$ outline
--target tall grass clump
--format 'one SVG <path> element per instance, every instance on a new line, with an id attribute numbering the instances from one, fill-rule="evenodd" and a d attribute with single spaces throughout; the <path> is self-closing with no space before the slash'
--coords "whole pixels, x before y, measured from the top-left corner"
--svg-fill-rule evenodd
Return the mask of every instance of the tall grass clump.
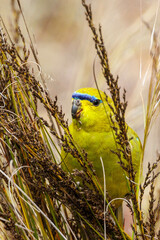
<path id="1" fill-rule="evenodd" d="M 1 20 L 0 40 L 0 161 L 0 237 L 4 239 L 102 239 L 160 239 L 159 218 L 159 201 L 155 203 L 155 181 L 159 174 L 157 168 L 160 157 L 152 164 L 148 164 L 148 169 L 143 182 L 139 181 L 139 186 L 134 184 L 135 173 L 133 169 L 130 146 L 125 125 L 125 113 L 127 105 L 125 90 L 121 99 L 120 88 L 118 84 L 118 77 L 114 78 L 109 67 L 109 61 L 103 38 L 101 26 L 97 29 L 94 27 L 91 6 L 82 1 L 88 23 L 92 33 L 96 51 L 100 60 L 102 71 L 115 107 L 110 106 L 112 112 L 115 116 L 115 122 L 112 121 L 115 138 L 118 147 L 116 152 L 121 166 L 129 175 L 130 194 L 126 199 L 133 218 L 132 228 L 133 232 L 132 236 L 127 235 L 116 219 L 114 208 L 109 205 L 110 198 L 102 191 L 91 163 L 87 160 L 87 153 L 78 149 L 70 133 L 67 122 L 61 108 L 57 103 L 57 95 L 51 98 L 42 73 L 40 72 L 41 81 L 38 80 L 30 63 L 30 54 L 34 57 L 35 63 L 40 71 L 40 65 L 19 0 L 11 2 L 15 20 L 11 36 L 2 18 Z M 155 35 L 152 57 L 153 64 L 149 90 L 143 149 L 139 179 L 141 179 L 143 158 L 145 149 L 145 144 L 152 124 L 152 120 L 158 112 L 159 100 L 159 48 L 158 41 Z M 65 172 L 61 167 L 63 160 L 61 156 L 61 146 L 78 160 L 82 167 L 82 171 Z M 146 187 L 150 188 L 149 199 L 148 218 L 144 219 L 142 209 L 144 194 Z M 30 49 L 27 48 L 26 41 L 18 25 L 19 16 L 23 18 L 30 41 Z M 44 108 L 49 117 L 45 119 L 39 114 L 38 105 Z M 127 169 L 121 158 L 122 153 L 128 163 Z M 81 187 L 76 180 L 77 175 L 82 181 Z M 107 208 L 104 212 L 104 203 Z"/>

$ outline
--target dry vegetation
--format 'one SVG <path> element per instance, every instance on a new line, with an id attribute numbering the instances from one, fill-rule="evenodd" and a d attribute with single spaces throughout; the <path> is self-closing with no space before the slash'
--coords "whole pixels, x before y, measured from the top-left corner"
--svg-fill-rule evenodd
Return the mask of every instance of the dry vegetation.
<path id="1" fill-rule="evenodd" d="M 65 118 L 61 108 L 57 102 L 57 96 L 51 97 L 46 87 L 45 78 L 41 71 L 39 60 L 19 1 L 11 0 L 14 16 L 14 22 L 12 26 L 12 36 L 8 30 L 5 23 L 1 18 L 0 41 L 0 143 L 1 148 L 0 159 L 0 174 L 1 178 L 0 185 L 0 239 L 126 239 L 160 239 L 159 218 L 159 198 L 155 190 L 155 182 L 159 174 L 158 167 L 160 156 L 155 159 L 153 163 L 149 163 L 143 182 L 141 184 L 142 165 L 146 148 L 146 142 L 152 126 L 159 111 L 159 44 L 157 35 L 153 33 L 152 62 L 152 71 L 148 95 L 147 111 L 145 117 L 145 126 L 141 167 L 138 188 L 134 183 L 135 174 L 133 170 L 131 154 L 125 126 L 125 116 L 127 104 L 125 90 L 121 96 L 118 78 L 112 75 L 109 65 L 109 61 L 101 26 L 95 28 L 91 7 L 83 0 L 79 4 L 84 7 L 87 21 L 92 34 L 96 52 L 99 58 L 102 72 L 114 104 L 115 110 L 110 106 L 111 110 L 115 116 L 116 125 L 119 128 L 113 127 L 118 145 L 117 153 L 122 168 L 129 173 L 130 195 L 127 206 L 132 214 L 133 221 L 132 226 L 133 233 L 130 237 L 119 225 L 114 213 L 114 206 L 104 213 L 104 193 L 99 190 L 92 165 L 88 162 L 86 153 L 77 149 L 68 128 L 68 122 Z M 61 160 L 60 146 L 63 146 L 66 152 L 70 152 L 82 165 L 83 171 L 75 171 L 71 174 L 64 171 L 60 165 Z M 26 27 L 30 41 L 30 48 L 27 47 L 25 38 L 19 27 L 19 17 L 22 17 Z M 144 200 L 144 192 L 149 188 L 148 216 L 144 218 L 143 204 Z M 30 54 L 34 60 L 39 72 L 38 79 L 30 63 Z M 84 185 L 80 188 L 77 184 L 75 178 L 78 174 Z M 42 117 L 39 113 L 39 106 L 44 109 L 48 118 Z M 122 153 L 128 163 L 127 169 L 121 158 Z M 110 200 L 108 195 L 106 205 Z"/>

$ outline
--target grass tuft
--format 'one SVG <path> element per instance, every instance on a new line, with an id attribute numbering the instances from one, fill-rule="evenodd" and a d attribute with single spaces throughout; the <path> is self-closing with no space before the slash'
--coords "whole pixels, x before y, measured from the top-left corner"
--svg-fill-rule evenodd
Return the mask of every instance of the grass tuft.
<path id="1" fill-rule="evenodd" d="M 148 169 L 143 182 L 138 186 L 139 196 L 135 182 L 135 173 L 133 168 L 130 145 L 130 141 L 127 137 L 127 130 L 125 116 L 127 105 L 125 89 L 121 97 L 118 77 L 114 78 L 110 70 L 108 56 L 104 44 L 101 25 L 97 30 L 93 23 L 93 16 L 91 6 L 86 4 L 85 0 L 82 1 L 88 23 L 92 33 L 96 51 L 99 58 L 103 74 L 107 84 L 114 106 L 109 105 L 112 113 L 110 119 L 117 146 L 117 154 L 121 166 L 128 174 L 130 190 L 129 197 L 124 199 L 134 219 L 132 226 L 133 236 L 128 236 L 116 220 L 114 208 L 110 206 L 111 201 L 105 189 L 101 190 L 92 165 L 87 158 L 87 153 L 80 150 L 74 141 L 69 131 L 68 123 L 61 108 L 58 104 L 58 96 L 51 97 L 46 87 L 45 80 L 41 71 L 41 66 L 33 44 L 27 23 L 19 0 L 11 0 L 14 21 L 11 35 L 8 30 L 2 18 L 1 20 L 0 37 L 0 158 L 0 219 L 1 227 L 0 238 L 5 239 L 84 239 L 128 239 L 158 239 L 160 235 L 160 230 L 157 224 L 159 220 L 159 204 L 155 200 L 155 182 L 159 174 L 158 170 L 159 157 L 154 164 L 148 164 Z M 154 120 L 159 111 L 159 47 L 156 35 L 154 35 L 154 43 L 152 53 L 153 64 L 149 90 L 142 158 L 143 159 L 147 138 Z M 80 162 L 83 171 L 65 172 L 60 165 L 64 160 L 61 156 L 61 146 L 67 152 L 71 153 Z M 145 221 L 142 208 L 145 189 L 150 186 L 149 197 L 148 217 Z M 30 49 L 27 48 L 26 40 L 19 26 L 19 17 L 23 18 L 30 41 Z M 35 64 L 38 68 L 41 81 L 39 81 L 31 66 L 31 53 L 35 60 Z M 38 106 L 42 105 L 49 117 L 49 121 L 39 115 Z M 75 179 L 78 176 L 83 184 L 80 188 Z M 126 159 L 127 165 L 122 160 L 122 156 Z M 103 169 L 103 159 L 101 161 Z"/>

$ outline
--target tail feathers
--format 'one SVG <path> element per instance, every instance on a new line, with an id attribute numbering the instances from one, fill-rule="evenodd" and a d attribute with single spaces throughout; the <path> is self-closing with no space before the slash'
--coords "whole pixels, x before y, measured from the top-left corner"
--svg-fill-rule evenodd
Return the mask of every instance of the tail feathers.
<path id="1" fill-rule="evenodd" d="M 122 203 L 116 210 L 115 214 L 119 223 L 121 228 L 125 227 L 124 226 L 124 221 L 123 214 L 123 210 Z"/>

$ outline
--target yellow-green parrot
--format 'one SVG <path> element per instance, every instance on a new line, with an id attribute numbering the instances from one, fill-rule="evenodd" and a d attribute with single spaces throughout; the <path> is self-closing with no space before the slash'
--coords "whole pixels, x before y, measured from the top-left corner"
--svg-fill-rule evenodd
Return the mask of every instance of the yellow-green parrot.
<path id="1" fill-rule="evenodd" d="M 100 160 L 100 156 L 102 159 L 104 164 L 106 181 L 106 189 L 112 199 L 117 198 L 123 198 L 129 191 L 125 172 L 120 165 L 118 157 L 113 151 L 117 151 L 117 147 L 111 126 L 110 113 L 111 111 L 106 100 L 104 92 L 100 91 L 100 96 L 97 89 L 91 88 L 83 88 L 73 93 L 72 98 L 72 122 L 69 128 L 71 134 L 75 142 L 79 148 L 87 153 L 88 159 L 93 165 L 100 183 L 103 187 L 103 176 L 102 165 Z M 128 126 L 128 139 L 132 139 L 130 141 L 132 156 L 133 166 L 136 173 L 136 182 L 139 169 L 140 160 L 141 154 L 142 149 L 140 140 L 136 133 Z M 64 161 L 69 170 L 71 171 L 74 169 L 81 169 L 80 165 L 77 159 L 73 158 L 69 152 L 66 156 L 64 153 L 61 155 L 65 156 Z M 122 203 L 119 201 L 115 201 L 116 208 Z M 113 105 L 112 100 L 108 97 L 109 103 Z"/>

